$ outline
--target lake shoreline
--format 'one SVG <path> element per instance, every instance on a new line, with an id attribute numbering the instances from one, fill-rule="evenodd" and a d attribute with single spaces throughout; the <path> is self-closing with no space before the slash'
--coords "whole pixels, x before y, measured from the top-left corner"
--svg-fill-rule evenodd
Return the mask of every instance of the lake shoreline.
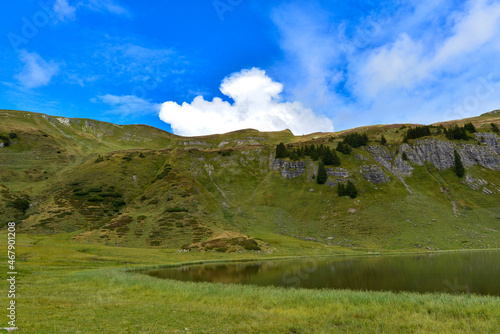
<path id="1" fill-rule="evenodd" d="M 241 263 L 265 261 L 277 261 L 282 260 L 305 259 L 315 258 L 358 257 L 387 256 L 421 255 L 443 254 L 450 253 L 463 253 L 489 251 L 500 251 L 500 248 L 488 248 L 484 249 L 451 250 L 428 251 L 404 252 L 392 252 L 388 253 L 380 252 L 369 252 L 365 254 L 356 253 L 348 254 L 317 255 L 304 255 L 276 257 L 253 258 L 243 259 L 229 259 L 207 260 L 198 260 L 182 263 L 165 264 L 141 267 L 122 268 L 125 272 L 133 272 L 154 269 L 161 269 L 174 268 L 187 266 L 213 264 L 236 263 L 241 262 Z M 205 254 L 202 252 L 196 252 L 199 254 Z"/>
<path id="2" fill-rule="evenodd" d="M 500 327 L 500 297 L 435 293 L 429 294 L 332 290 L 286 289 L 282 288 L 183 282 L 159 279 L 128 271 L 142 267 L 150 268 L 158 264 L 175 265 L 203 260 L 215 262 L 246 260 L 266 260 L 273 257 L 259 257 L 252 254 L 193 253 L 189 254 L 163 249 L 141 249 L 74 243 L 71 239 L 72 234 L 43 236 L 21 234 L 17 235 L 19 295 L 16 301 L 19 333 L 138 333 L 209 333 L 232 332 L 245 333 L 266 332 L 299 333 L 303 332 L 326 333 L 345 332 L 368 333 L 376 332 L 385 333 L 442 332 L 493 333 Z M 285 249 L 279 258 L 298 258 L 299 253 L 312 252 L 316 249 L 300 247 Z M 340 253 L 335 255 L 367 255 L 355 251 L 338 248 L 325 250 Z M 437 252 L 390 252 L 386 254 L 428 254 Z M 4 231 L 0 236 L 0 246 L 5 248 L 7 239 Z M 8 298 L 1 295 L 0 302 L 4 306 Z M 6 254 L 1 254 L 2 261 L 6 261 Z M 463 250 L 451 250 L 443 252 L 455 252 Z"/>

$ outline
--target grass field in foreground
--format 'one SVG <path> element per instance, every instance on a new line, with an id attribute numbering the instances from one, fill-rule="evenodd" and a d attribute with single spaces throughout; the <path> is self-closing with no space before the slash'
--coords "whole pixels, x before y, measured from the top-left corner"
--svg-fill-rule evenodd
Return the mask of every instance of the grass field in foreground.
<path id="1" fill-rule="evenodd" d="M 500 327 L 500 298 L 483 296 L 376 292 L 359 292 L 344 290 L 313 290 L 181 282 L 157 279 L 140 274 L 127 272 L 126 268 L 141 266 L 180 263 L 201 260 L 231 260 L 270 257 L 253 253 L 230 254 L 207 253 L 177 253 L 172 250 L 120 248 L 69 242 L 70 235 L 40 236 L 21 235 L 17 236 L 17 316 L 18 333 L 312 333 L 364 333 L 420 333 L 424 332 L 497 333 Z M 3 231 L 0 236 L 1 261 L 6 264 L 6 235 Z M 6 281 L 2 279 L 1 309 L 5 310 L 8 302 L 5 291 L 7 287 Z M 298 247 L 283 255 L 304 255 L 305 248 Z M 331 248 L 328 252 L 347 255 L 346 251 Z M 7 326 L 6 316 L 1 315 L 0 327 Z"/>

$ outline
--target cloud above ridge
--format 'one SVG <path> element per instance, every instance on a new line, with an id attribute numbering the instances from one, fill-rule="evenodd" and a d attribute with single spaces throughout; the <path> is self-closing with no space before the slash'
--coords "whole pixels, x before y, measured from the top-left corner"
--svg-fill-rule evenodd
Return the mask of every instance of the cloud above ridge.
<path id="1" fill-rule="evenodd" d="M 107 112 L 120 115 L 123 117 L 133 117 L 150 114 L 155 114 L 159 112 L 160 108 L 160 104 L 154 103 L 148 100 L 144 99 L 138 97 L 133 95 L 128 95 L 120 96 L 109 94 L 101 95 L 91 100 L 93 102 L 101 102 L 109 105 L 113 108 Z"/>
<path id="2" fill-rule="evenodd" d="M 53 61 L 47 62 L 37 53 L 30 53 L 25 50 L 21 50 L 19 53 L 20 60 L 24 63 L 23 69 L 15 77 L 24 87 L 28 89 L 41 87 L 49 84 L 52 79 L 59 71 L 59 65 Z"/>
<path id="3" fill-rule="evenodd" d="M 391 8 L 374 7 L 355 20 L 332 19 L 328 8 L 324 3 L 309 10 L 297 2 L 277 7 L 272 17 L 280 35 L 280 46 L 284 53 L 283 66 L 273 70 L 273 74 L 287 86 L 288 98 L 298 100 L 331 118 L 339 130 L 369 124 L 406 122 L 427 123 L 474 116 L 497 108 L 500 104 L 500 70 L 496 60 L 500 50 L 500 44 L 497 37 L 500 32 L 500 5 L 499 1 L 477 0 L 467 0 L 458 5 L 454 1 L 431 2 L 410 1 L 397 4 Z"/>
<path id="4" fill-rule="evenodd" d="M 206 101 L 202 96 L 198 96 L 190 103 L 183 102 L 181 106 L 175 102 L 170 101 L 163 103 L 160 113 L 160 119 L 170 124 L 175 134 L 186 136 L 194 136 L 228 132 L 247 128 L 251 128 L 263 131 L 275 131 L 290 129 L 294 134 L 298 135 L 321 131 L 328 132 L 333 130 L 333 125 L 330 119 L 317 115 L 310 109 L 305 107 L 299 102 L 284 102 L 281 98 L 283 87 L 282 83 L 274 82 L 263 70 L 256 68 L 242 70 L 227 77 L 221 82 L 220 91 L 226 96 L 234 100 L 234 104 L 216 97 L 211 101 Z"/>

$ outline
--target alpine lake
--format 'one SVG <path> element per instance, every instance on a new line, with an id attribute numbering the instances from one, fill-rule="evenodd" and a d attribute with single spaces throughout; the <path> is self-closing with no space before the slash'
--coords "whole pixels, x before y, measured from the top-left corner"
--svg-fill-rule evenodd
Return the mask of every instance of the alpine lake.
<path id="1" fill-rule="evenodd" d="M 290 288 L 323 289 L 344 289 L 368 291 L 385 291 L 402 292 L 468 294 L 500 296 L 500 251 L 496 250 L 486 251 L 449 252 L 413 255 L 377 255 L 350 257 L 327 257 L 261 261 L 189 265 L 161 269 L 147 270 L 143 273 L 157 278 L 184 281 L 283 287 Z"/>

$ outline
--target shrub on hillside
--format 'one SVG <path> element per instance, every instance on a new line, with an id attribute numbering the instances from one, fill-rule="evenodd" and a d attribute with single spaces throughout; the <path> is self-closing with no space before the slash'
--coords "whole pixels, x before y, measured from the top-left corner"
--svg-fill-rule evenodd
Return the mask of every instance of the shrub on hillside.
<path id="1" fill-rule="evenodd" d="M 349 180 L 345 186 L 343 183 L 339 183 L 338 188 L 338 195 L 339 197 L 348 196 L 354 199 L 355 198 L 357 197 L 358 192 L 354 184 Z"/>
<path id="2" fill-rule="evenodd" d="M 117 209 L 122 206 L 126 205 L 126 202 L 122 200 L 116 200 L 112 202 L 113 206 Z"/>
<path id="3" fill-rule="evenodd" d="M 14 200 L 9 202 L 8 201 L 8 206 L 12 207 L 24 213 L 29 209 L 30 205 L 29 201 L 23 198 L 18 198 Z"/>
<path id="4" fill-rule="evenodd" d="M 101 193 L 100 196 L 103 197 L 107 197 L 120 198 L 124 196 L 120 193 L 114 192 L 104 192 L 106 193 Z"/>
<path id="5" fill-rule="evenodd" d="M 171 207 L 173 208 L 168 208 L 164 211 L 167 212 L 171 213 L 176 212 L 188 212 L 188 209 L 180 207 Z"/>
<path id="6" fill-rule="evenodd" d="M 218 154 L 224 157 L 231 156 L 231 154 L 233 150 L 229 149 L 230 150 L 219 151 Z"/>
<path id="7" fill-rule="evenodd" d="M 86 191 L 77 191 L 73 193 L 75 194 L 73 195 L 80 197 L 86 196 L 90 193 Z"/>
<path id="8" fill-rule="evenodd" d="M 172 168 L 173 167 L 169 164 L 166 164 L 162 171 L 158 176 L 157 174 L 157 180 L 163 179 L 165 177 L 171 172 Z"/>
<path id="9" fill-rule="evenodd" d="M 92 202 L 102 202 L 103 200 L 103 198 L 97 195 L 93 195 L 87 199 L 89 200 L 87 201 Z"/>
<path id="10" fill-rule="evenodd" d="M 9 137 L 4 135 L 0 135 L 0 143 L 4 143 L 3 144 L 4 147 L 8 147 L 10 145 L 10 141 Z"/>
<path id="11" fill-rule="evenodd" d="M 500 132 L 500 130 L 498 126 L 494 123 L 491 123 L 491 125 L 492 131 L 497 133 Z"/>

